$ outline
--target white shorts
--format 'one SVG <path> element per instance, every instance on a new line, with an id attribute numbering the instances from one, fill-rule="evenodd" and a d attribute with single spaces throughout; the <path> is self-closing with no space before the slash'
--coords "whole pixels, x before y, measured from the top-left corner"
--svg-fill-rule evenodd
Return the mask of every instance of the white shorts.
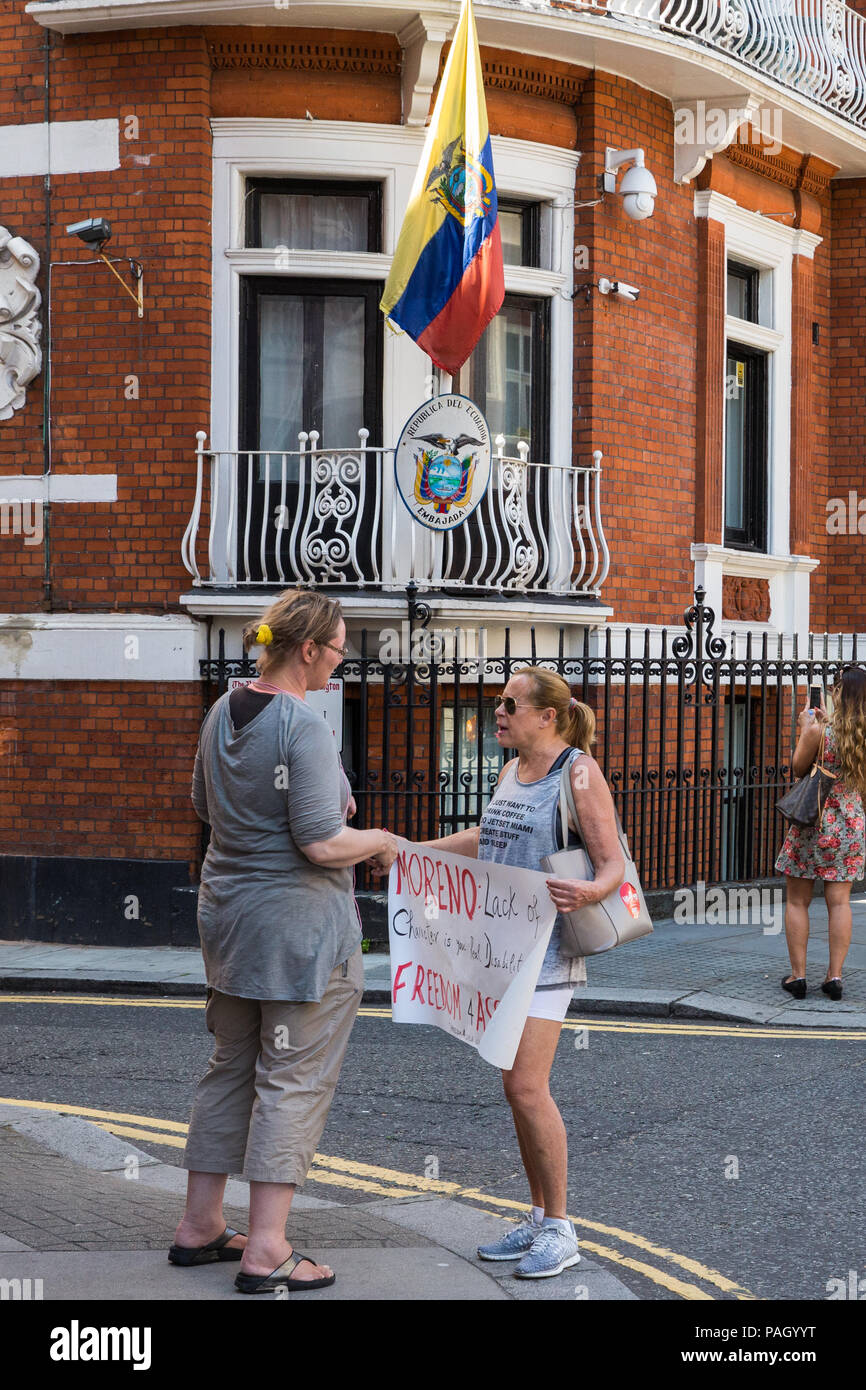
<path id="1" fill-rule="evenodd" d="M 561 987 L 540 990 L 536 989 L 531 1002 L 527 1017 L 545 1019 L 553 1021 L 564 1021 L 574 992 L 574 985 L 568 984 Z"/>

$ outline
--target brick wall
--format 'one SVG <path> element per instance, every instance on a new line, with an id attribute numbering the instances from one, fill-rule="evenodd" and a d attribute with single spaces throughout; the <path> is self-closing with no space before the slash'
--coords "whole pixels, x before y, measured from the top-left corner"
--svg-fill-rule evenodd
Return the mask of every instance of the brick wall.
<path id="1" fill-rule="evenodd" d="M 587 247 L 590 270 L 576 274 L 576 283 L 607 277 L 640 286 L 639 304 L 626 303 L 592 290 L 588 305 L 580 295 L 575 299 L 574 446 L 576 457 L 603 450 L 603 515 L 613 563 L 602 594 L 618 621 L 678 622 L 693 593 L 693 566 L 688 549 L 695 536 L 697 231 L 692 211 L 694 190 L 673 185 L 673 114 L 670 103 L 615 76 L 597 72 L 585 85 L 580 113 L 579 146 L 584 152 L 577 183 L 576 202 L 593 200 L 607 145 L 623 148 L 643 147 L 660 191 L 652 219 L 631 222 L 618 195 L 610 195 L 595 208 L 575 209 L 575 241 Z"/>
<path id="2" fill-rule="evenodd" d="M 192 873 L 199 856 L 201 826 L 189 801 L 192 770 L 201 717 L 202 689 L 196 684 L 157 685 L 108 681 L 91 684 L 76 681 L 22 682 L 0 682 L 0 735 L 5 756 L 0 759 L 0 855 L 83 856 L 90 858 L 163 859 L 188 863 Z"/>
<path id="3" fill-rule="evenodd" d="M 42 261 L 38 283 L 43 299 L 43 354 L 47 368 L 48 261 L 90 261 L 94 253 L 63 231 L 66 224 L 86 216 L 106 216 L 113 228 L 106 254 L 137 258 L 144 266 L 145 318 L 138 320 L 136 307 L 104 265 L 57 266 L 52 273 L 52 363 L 53 471 L 118 474 L 117 504 L 55 504 L 49 517 L 53 606 L 62 609 L 172 610 L 185 580 L 179 549 L 194 493 L 195 431 L 208 423 L 210 403 L 210 266 L 211 172 L 209 117 L 210 64 L 201 31 L 175 28 L 51 38 L 51 120 L 120 118 L 120 168 L 112 171 L 52 176 L 49 230 L 41 178 L 3 180 L 0 186 L 2 222 L 34 245 Z M 0 122 L 26 123 L 43 121 L 44 31 L 23 15 L 23 3 L 0 14 L 0 75 Z M 0 428 L 0 474 L 42 472 L 45 369 L 28 390 L 26 406 Z M 0 606 L 13 612 L 42 609 L 42 547 L 5 546 L 0 582 Z M 132 282 L 127 264 L 116 269 Z"/>
<path id="4" fill-rule="evenodd" d="M 847 499 L 849 491 L 854 491 L 858 500 L 866 502 L 866 471 L 863 442 L 866 389 L 866 179 L 835 181 L 832 187 L 833 224 L 831 270 L 832 335 L 829 392 L 830 436 L 828 487 L 821 502 L 832 496 Z M 863 529 L 854 534 L 826 535 L 826 512 L 821 516 L 826 563 L 826 627 L 832 631 L 866 630 L 866 598 L 864 594 L 864 548 L 866 544 L 866 505 L 859 521 Z"/>

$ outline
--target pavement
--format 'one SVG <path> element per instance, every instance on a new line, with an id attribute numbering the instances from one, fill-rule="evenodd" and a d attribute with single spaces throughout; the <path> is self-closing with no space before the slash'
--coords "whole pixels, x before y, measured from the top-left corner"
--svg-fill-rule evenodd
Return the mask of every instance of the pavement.
<path id="1" fill-rule="evenodd" d="M 866 1028 L 866 892 L 852 893 L 853 939 L 844 970 L 844 998 L 836 1004 L 820 992 L 828 961 L 827 912 L 823 897 L 815 899 L 810 909 L 808 992 L 804 1001 L 795 1001 L 780 988 L 781 978 L 790 971 L 784 933 L 781 889 L 765 889 L 763 908 L 753 912 L 727 892 L 724 913 L 715 911 L 712 887 L 703 900 L 696 894 L 689 921 L 657 920 L 650 936 L 587 960 L 588 984 L 576 987 L 571 1013 L 702 1019 L 809 1028 Z M 198 949 L 138 947 L 99 947 L 26 942 L 0 942 L 0 991 L 110 992 L 203 997 L 206 991 L 203 962 Z M 390 1002 L 390 959 L 386 953 L 365 955 L 365 1003 Z M 737 920 L 720 922 L 695 920 L 720 915 Z"/>
<path id="2" fill-rule="evenodd" d="M 187 1268 L 170 1265 L 166 1256 L 183 1209 L 187 1174 L 77 1116 L 6 1104 L 0 1108 L 0 1299 L 82 1302 L 123 1301 L 169 1302 L 229 1300 L 255 1306 L 274 1300 L 274 1293 L 251 1297 L 235 1292 L 236 1262 Z M 317 1261 L 325 1260 L 338 1275 L 330 1289 L 291 1294 L 291 1300 L 342 1301 L 571 1301 L 579 1299 L 630 1301 L 638 1297 L 589 1254 L 558 1278 L 539 1281 L 515 1280 L 512 1264 L 485 1264 L 475 1256 L 476 1245 L 497 1239 L 511 1222 L 462 1201 L 442 1197 L 394 1198 L 347 1205 L 303 1195 L 295 1195 L 287 1231 L 293 1246 Z M 248 1185 L 239 1179 L 228 1179 L 224 1212 L 230 1227 L 248 1230 Z"/>
<path id="3" fill-rule="evenodd" d="M 81 1301 L 108 1300 L 268 1302 L 272 1295 L 245 1299 L 233 1289 L 234 1264 L 185 1269 L 168 1264 L 166 1253 L 183 1208 L 186 1174 L 85 1118 L 22 1105 L 1 1104 L 0 1115 L 0 1296 Z M 779 989 L 787 961 L 780 901 L 757 922 L 713 923 L 693 919 L 713 915 L 699 902 L 690 922 L 656 921 L 652 936 L 587 961 L 588 983 L 576 990 L 571 1013 L 709 1019 L 798 1028 L 866 1028 L 866 892 L 852 897 L 854 926 L 841 1003 L 830 1002 L 818 989 L 827 961 L 827 916 L 823 898 L 812 905 L 808 996 L 798 1004 Z M 479 1262 L 474 1249 L 508 1229 L 509 1220 L 462 1199 L 425 1195 L 342 1204 L 300 1194 L 294 1200 L 287 1234 L 298 1249 L 331 1265 L 339 1273 L 334 1287 L 291 1298 L 360 1301 L 632 1300 L 637 1296 L 607 1268 L 584 1252 L 580 1264 L 554 1280 L 516 1281 L 512 1265 Z M 9 992 L 73 992 L 202 997 L 206 991 L 200 952 L 175 948 L 107 948 L 24 942 L 0 942 L 0 989 Z M 391 996 L 388 954 L 365 955 L 365 1003 L 387 1002 Z M 230 1226 L 247 1230 L 248 1186 L 239 1179 L 228 1180 L 225 1214 Z"/>

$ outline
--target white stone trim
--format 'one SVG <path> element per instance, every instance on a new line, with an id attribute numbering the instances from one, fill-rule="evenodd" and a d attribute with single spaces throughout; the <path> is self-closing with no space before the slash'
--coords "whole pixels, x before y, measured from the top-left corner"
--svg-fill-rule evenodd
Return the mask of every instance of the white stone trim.
<path id="1" fill-rule="evenodd" d="M 112 614 L 11 614 L 0 614 L 0 680 L 79 681 L 197 682 L 200 678 L 198 660 L 207 657 L 205 625 L 182 615 Z"/>
<path id="2" fill-rule="evenodd" d="M 117 474 L 83 474 L 56 473 L 45 475 L 0 475 L 0 504 L 5 500 L 37 501 L 56 503 L 93 503 L 117 501 Z"/>
<path id="3" fill-rule="evenodd" d="M 740 98 L 732 99 L 729 95 L 718 98 L 702 97 L 683 98 L 672 102 L 675 118 L 674 163 L 674 183 L 679 184 L 688 183 L 701 172 L 710 158 L 729 147 L 743 124 L 752 120 L 760 105 L 760 99 L 751 92 Z M 680 112 L 690 113 L 697 137 L 692 141 L 678 141 L 676 122 Z M 719 128 L 705 119 L 707 112 L 720 113 L 724 119 L 724 127 L 718 122 Z M 697 136 L 697 129 L 701 129 L 701 136 Z"/>
<path id="4" fill-rule="evenodd" d="M 809 628 L 809 575 L 819 562 L 808 557 L 790 557 L 790 492 L 792 328 L 791 319 L 793 255 L 800 254 L 812 258 L 822 238 L 742 208 L 732 199 L 711 189 L 695 192 L 694 216 L 711 218 L 724 224 L 727 255 L 761 270 L 758 325 L 725 316 L 726 341 L 733 339 L 764 350 L 768 355 L 768 554 L 762 557 L 724 548 L 721 544 L 691 546 L 695 565 L 695 587 L 702 583 L 707 592 L 709 605 L 721 611 L 721 573 L 765 575 L 770 578 L 771 624 L 774 631 L 797 632 L 804 641 Z"/>
<path id="5" fill-rule="evenodd" d="M 399 31 L 397 37 L 403 51 L 402 92 L 402 116 L 404 125 L 425 127 L 429 115 L 432 92 L 438 76 L 441 52 L 451 27 L 449 18 L 420 12 Z"/>
<path id="6" fill-rule="evenodd" d="M 702 587 L 706 590 L 706 604 L 720 616 L 722 611 L 723 576 L 727 574 L 765 578 L 769 581 L 770 603 L 770 622 L 764 625 L 751 625 L 753 630 L 766 630 L 772 634 L 798 634 L 801 643 L 806 640 L 809 630 L 809 577 L 820 561 L 807 556 L 763 555 L 707 544 L 692 544 L 691 555 L 695 563 L 695 588 Z M 742 624 L 731 623 L 730 630 L 741 630 Z"/>
<path id="7" fill-rule="evenodd" d="M 0 178 L 25 177 L 108 171 L 120 168 L 118 117 L 94 120 L 68 121 L 0 126 Z"/>

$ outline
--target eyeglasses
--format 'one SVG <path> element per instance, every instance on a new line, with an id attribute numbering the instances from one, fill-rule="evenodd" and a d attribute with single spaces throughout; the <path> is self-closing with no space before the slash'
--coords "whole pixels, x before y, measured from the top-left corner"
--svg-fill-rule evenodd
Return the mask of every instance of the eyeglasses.
<path id="1" fill-rule="evenodd" d="M 520 704 L 529 707 L 534 707 L 531 702 L 515 700 L 513 697 L 502 694 L 497 698 L 497 706 L 503 705 L 507 714 L 511 716 L 515 714 L 516 709 Z"/>
<path id="2" fill-rule="evenodd" d="M 321 644 L 339 655 L 344 660 L 348 657 L 349 653 L 348 647 L 337 647 L 330 643 L 326 642 Z"/>

